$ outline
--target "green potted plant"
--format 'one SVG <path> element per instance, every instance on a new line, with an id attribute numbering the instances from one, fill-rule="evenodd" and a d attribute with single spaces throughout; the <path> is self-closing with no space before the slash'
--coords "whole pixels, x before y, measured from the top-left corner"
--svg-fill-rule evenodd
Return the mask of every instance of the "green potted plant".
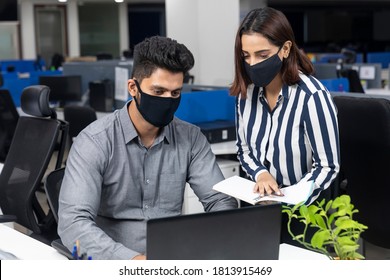
<path id="1" fill-rule="evenodd" d="M 288 230 L 293 239 L 297 241 L 308 249 L 325 254 L 331 259 L 339 259 L 343 260 L 358 259 L 364 259 L 364 256 L 358 253 L 360 234 L 368 227 L 353 219 L 353 215 L 359 211 L 351 203 L 351 198 L 347 195 L 341 195 L 333 200 L 329 200 L 326 204 L 324 200 L 308 206 L 302 203 L 294 205 L 284 205 L 282 211 L 288 215 Z M 295 234 L 291 230 L 291 221 L 296 218 L 305 225 L 302 233 Z M 313 227 L 317 229 L 312 237 L 310 242 L 305 241 L 306 232 L 309 227 Z"/>

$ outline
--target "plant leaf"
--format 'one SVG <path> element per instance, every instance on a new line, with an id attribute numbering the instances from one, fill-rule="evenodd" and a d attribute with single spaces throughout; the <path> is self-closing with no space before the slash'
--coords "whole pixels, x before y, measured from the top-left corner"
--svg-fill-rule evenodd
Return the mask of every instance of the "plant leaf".
<path id="1" fill-rule="evenodd" d="M 315 220 L 317 225 L 322 229 L 327 229 L 327 226 L 325 222 L 323 217 L 322 216 L 317 214 L 316 216 L 315 214 Z"/>
<path id="2" fill-rule="evenodd" d="M 339 237 L 337 238 L 337 242 L 342 246 L 348 245 L 352 245 L 351 246 L 356 244 L 356 243 L 351 237 L 347 236 L 342 236 L 344 237 Z"/>
<path id="3" fill-rule="evenodd" d="M 344 254 L 356 251 L 359 247 L 360 246 L 356 244 L 354 245 L 345 245 L 341 246 L 341 250 L 342 254 Z"/>
<path id="4" fill-rule="evenodd" d="M 318 248 L 320 249 L 322 248 L 325 241 L 329 240 L 331 236 L 329 231 L 325 230 L 320 230 L 315 233 L 314 234 L 311 240 L 311 244 L 314 248 Z"/>

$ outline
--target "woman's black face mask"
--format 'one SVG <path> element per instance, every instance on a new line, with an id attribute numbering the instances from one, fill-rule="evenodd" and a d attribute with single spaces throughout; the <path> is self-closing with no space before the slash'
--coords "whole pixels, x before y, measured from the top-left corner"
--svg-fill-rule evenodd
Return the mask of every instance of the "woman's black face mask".
<path id="1" fill-rule="evenodd" d="M 278 54 L 281 48 L 280 48 L 277 53 L 265 60 L 251 66 L 244 60 L 244 67 L 248 76 L 249 76 L 251 80 L 256 86 L 263 87 L 267 86 L 275 77 L 280 71 L 282 66 L 282 62 L 279 57 Z"/>

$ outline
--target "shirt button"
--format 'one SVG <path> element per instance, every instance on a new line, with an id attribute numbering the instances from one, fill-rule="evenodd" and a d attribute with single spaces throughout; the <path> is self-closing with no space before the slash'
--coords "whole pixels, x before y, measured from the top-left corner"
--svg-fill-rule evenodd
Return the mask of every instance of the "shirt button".
<path id="1" fill-rule="evenodd" d="M 149 184 L 150 182 L 149 178 L 148 180 L 147 178 L 146 183 Z"/>

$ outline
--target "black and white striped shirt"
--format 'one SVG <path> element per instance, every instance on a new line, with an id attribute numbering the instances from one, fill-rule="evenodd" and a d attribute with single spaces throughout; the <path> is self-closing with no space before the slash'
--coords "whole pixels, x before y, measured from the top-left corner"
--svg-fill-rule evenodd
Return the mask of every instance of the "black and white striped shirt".
<path id="1" fill-rule="evenodd" d="M 275 107 L 271 112 L 263 93 L 263 89 L 252 85 L 248 87 L 246 99 L 242 99 L 240 94 L 236 99 L 236 120 L 238 157 L 245 172 L 256 181 L 258 175 L 267 170 L 276 180 L 278 184 L 291 185 L 303 180 L 307 181 L 314 180 L 315 184 L 314 190 L 307 203 L 313 202 L 324 189 L 328 188 L 337 175 L 339 168 L 339 150 L 338 127 L 336 109 L 329 92 L 315 77 L 300 74 L 301 81 L 297 84 L 290 86 L 284 85 L 280 93 Z"/>

